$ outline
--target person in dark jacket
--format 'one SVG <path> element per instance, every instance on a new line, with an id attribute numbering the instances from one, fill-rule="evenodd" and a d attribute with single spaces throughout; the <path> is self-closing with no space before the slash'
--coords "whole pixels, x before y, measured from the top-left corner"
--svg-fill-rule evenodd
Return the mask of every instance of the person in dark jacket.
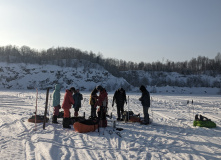
<path id="1" fill-rule="evenodd" d="M 56 84 L 55 87 L 54 91 L 53 92 L 53 104 L 54 110 L 53 114 L 52 123 L 58 123 L 57 120 L 57 118 L 59 114 L 59 109 L 61 108 L 60 103 L 60 92 L 61 88 L 60 84 Z"/>
<path id="2" fill-rule="evenodd" d="M 116 102 L 117 108 L 117 116 L 118 116 L 117 120 L 124 120 L 120 118 L 122 117 L 124 110 L 124 106 L 125 102 L 127 105 L 126 95 L 125 90 L 122 88 L 118 88 L 120 89 L 116 90 L 113 97 L 112 106 L 113 107 L 115 102 Z"/>
<path id="3" fill-rule="evenodd" d="M 63 126 L 63 128 L 72 128 L 69 126 L 70 122 L 70 110 L 73 103 L 74 105 L 73 93 L 75 92 L 75 88 L 73 87 L 72 87 L 68 90 L 67 88 L 65 95 L 64 94 L 64 98 L 63 102 L 62 107 L 64 111 Z"/>
<path id="4" fill-rule="evenodd" d="M 75 90 L 74 93 L 73 98 L 75 103 L 73 104 L 74 112 L 75 110 L 74 115 L 76 117 L 78 117 L 78 112 L 80 107 L 81 109 L 81 101 L 83 100 L 83 96 L 82 95 L 79 91 L 79 89 Z"/>
<path id="5" fill-rule="evenodd" d="M 149 93 L 145 87 L 146 86 L 141 85 L 140 90 L 142 92 L 142 96 L 138 99 L 140 100 L 143 107 L 144 121 L 140 123 L 143 124 L 149 124 L 149 115 L 148 110 L 150 106 L 150 97 Z"/>
<path id="6" fill-rule="evenodd" d="M 96 116 L 96 109 L 95 105 L 97 101 L 98 96 L 97 95 L 98 91 L 95 87 L 94 89 L 91 93 L 90 97 L 90 101 L 89 102 L 91 106 L 91 118 L 97 117 Z"/>

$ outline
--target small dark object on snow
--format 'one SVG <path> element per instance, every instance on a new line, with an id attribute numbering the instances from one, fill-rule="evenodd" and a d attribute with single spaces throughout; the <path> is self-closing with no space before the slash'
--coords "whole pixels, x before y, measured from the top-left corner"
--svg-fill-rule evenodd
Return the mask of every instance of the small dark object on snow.
<path id="1" fill-rule="evenodd" d="M 142 125 L 147 125 L 151 123 L 146 123 L 142 121 L 139 123 Z"/>
<path id="2" fill-rule="evenodd" d="M 198 121 L 211 121 L 211 120 L 204 116 L 196 114 L 195 116 L 195 120 Z"/>
<path id="3" fill-rule="evenodd" d="M 122 128 L 116 128 L 116 130 L 121 131 L 124 129 Z"/>

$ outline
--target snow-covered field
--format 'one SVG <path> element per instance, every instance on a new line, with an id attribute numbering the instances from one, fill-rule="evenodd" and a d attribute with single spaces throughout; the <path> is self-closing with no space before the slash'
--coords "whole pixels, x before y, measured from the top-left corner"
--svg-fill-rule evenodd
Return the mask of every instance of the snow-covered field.
<path id="1" fill-rule="evenodd" d="M 72 125 L 72 130 L 63 129 L 61 123 L 63 119 L 59 119 L 60 124 L 52 124 L 51 120 L 46 125 L 46 129 L 43 131 L 43 123 L 37 124 L 37 130 L 35 130 L 35 124 L 27 121 L 30 116 L 32 116 L 35 110 L 36 98 L 36 91 L 0 91 L 0 159 L 3 160 L 55 160 L 80 160 L 111 159 L 128 160 L 141 159 L 145 160 L 154 159 L 163 159 L 208 160 L 221 159 L 221 101 L 220 96 L 192 95 L 161 95 L 151 94 L 152 100 L 152 104 L 149 113 L 154 122 L 150 125 L 141 125 L 138 123 L 131 123 L 117 122 L 117 126 L 125 130 L 120 131 L 121 137 L 115 133 L 109 134 L 113 131 L 112 124 L 112 120 L 108 120 L 108 127 L 100 129 L 100 133 L 96 132 L 92 132 L 84 134 L 75 132 Z M 209 118 L 217 124 L 217 128 L 213 129 L 195 127 L 192 125 L 195 113 L 201 114 Z M 129 107 L 137 115 L 139 112 L 143 117 L 142 108 L 138 99 L 141 93 L 129 93 Z M 83 93 L 84 98 L 83 102 L 83 106 L 80 111 L 80 115 L 86 114 L 86 118 L 90 115 L 89 96 L 90 93 Z M 46 98 L 46 91 L 40 91 L 38 97 L 38 114 L 43 114 Z M 113 93 L 109 93 L 109 113 L 113 113 L 113 119 L 116 119 L 116 107 L 111 107 Z M 49 102 L 49 118 L 52 114 L 52 100 L 50 95 Z M 186 104 L 189 99 L 190 103 Z M 126 111 L 128 106 L 125 106 Z M 62 99 L 64 92 L 62 92 Z"/>

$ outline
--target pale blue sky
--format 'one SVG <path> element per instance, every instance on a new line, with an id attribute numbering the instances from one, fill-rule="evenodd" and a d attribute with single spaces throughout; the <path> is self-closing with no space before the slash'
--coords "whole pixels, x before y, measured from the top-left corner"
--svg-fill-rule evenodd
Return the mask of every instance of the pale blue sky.
<path id="1" fill-rule="evenodd" d="M 97 54 L 100 53 L 106 58 L 113 58 L 136 62 L 148 62 L 165 61 L 168 59 L 174 61 L 183 61 L 202 56 L 213 58 L 221 51 L 221 0 L 34 0 L 0 0 L 0 46 L 10 45 L 15 45 L 19 47 L 25 45 L 39 50 L 54 47 L 73 47 L 85 51 L 91 51 Z"/>

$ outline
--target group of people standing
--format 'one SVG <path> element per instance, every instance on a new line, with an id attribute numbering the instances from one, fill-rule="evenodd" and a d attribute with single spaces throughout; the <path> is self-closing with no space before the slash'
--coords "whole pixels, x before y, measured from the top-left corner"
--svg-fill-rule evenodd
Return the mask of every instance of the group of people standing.
<path id="1" fill-rule="evenodd" d="M 127 104 L 126 94 L 124 89 L 123 88 L 119 88 L 114 94 L 112 104 L 112 108 L 114 105 L 114 103 L 116 103 L 117 109 L 117 120 L 122 121 L 123 119 L 124 105 L 125 104 Z M 142 91 L 142 95 L 139 99 L 139 102 L 140 100 L 143 107 L 144 120 L 140 123 L 146 125 L 150 123 L 150 120 L 148 110 L 150 106 L 150 97 L 149 93 L 146 88 L 145 86 L 141 85 L 140 88 L 141 93 Z"/>
<path id="2" fill-rule="evenodd" d="M 79 109 L 81 106 L 81 100 L 83 100 L 83 96 L 82 95 L 79 91 L 77 88 L 77 91 L 74 87 L 70 87 L 72 88 L 66 90 L 64 97 L 63 103 L 61 108 L 60 101 L 60 96 L 61 96 L 60 92 L 61 88 L 60 84 L 56 84 L 55 86 L 55 90 L 53 92 L 53 104 L 54 110 L 53 114 L 52 123 L 58 123 L 57 120 L 59 113 L 59 109 L 63 108 L 64 112 L 63 121 L 63 127 L 66 128 L 71 128 L 69 125 L 70 111 L 72 104 L 75 112 L 74 114 L 77 118 Z"/>
<path id="3" fill-rule="evenodd" d="M 56 84 L 53 93 L 53 104 L 54 110 L 53 114 L 52 123 L 58 123 L 57 120 L 59 113 L 59 109 L 63 109 L 64 110 L 63 123 L 63 128 L 71 128 L 69 124 L 71 123 L 69 122 L 70 116 L 70 110 L 73 105 L 74 111 L 74 116 L 77 117 L 78 115 L 79 109 L 81 106 L 81 101 L 83 100 L 83 96 L 79 91 L 79 89 L 75 89 L 74 87 L 70 87 L 72 88 L 66 90 L 63 102 L 61 107 L 60 102 L 60 94 L 61 86 L 60 84 Z M 90 117 L 93 118 L 97 117 L 101 120 L 106 119 L 106 115 L 108 103 L 108 94 L 106 90 L 106 89 L 99 85 L 99 86 L 95 87 L 91 93 L 89 103 L 91 106 L 91 113 Z M 114 104 L 115 103 L 116 103 L 117 109 L 117 120 L 122 120 L 122 118 L 124 110 L 124 104 L 127 104 L 126 93 L 124 89 L 123 88 L 119 88 L 119 89 L 115 91 L 113 98 L 112 105 L 113 108 Z M 150 97 L 149 93 L 143 84 L 140 88 L 142 95 L 139 99 L 140 100 L 143 107 L 144 120 L 141 124 L 149 124 L 149 117 L 148 110 L 150 106 Z M 99 106 L 97 113 L 96 114 L 97 106 Z M 99 95 L 97 95 L 98 93 L 99 91 Z"/>

